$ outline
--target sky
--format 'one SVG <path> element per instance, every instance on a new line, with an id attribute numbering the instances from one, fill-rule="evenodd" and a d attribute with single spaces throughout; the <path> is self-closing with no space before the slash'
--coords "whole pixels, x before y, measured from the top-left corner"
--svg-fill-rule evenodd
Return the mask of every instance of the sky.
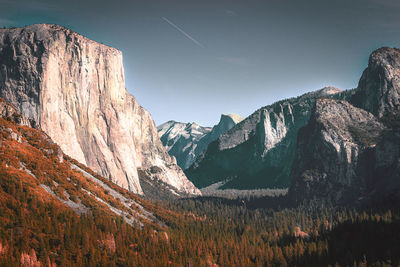
<path id="1" fill-rule="evenodd" d="M 145 0 L 141 1 L 131 0 L 78 0 L 0 0 L 0 27 L 21 26 L 38 23 L 53 23 L 67 27 L 94 40 L 115 47 L 123 52 L 126 87 L 151 114 L 157 125 L 170 120 L 185 122 L 195 122 L 204 126 L 211 126 L 218 123 L 221 114 L 235 113 L 246 117 L 261 107 L 282 99 L 295 96 L 327 86 L 335 86 L 342 89 L 355 88 L 362 73 L 367 65 L 369 54 L 380 46 L 400 47 L 400 1 L 396 0 L 302 0 L 228 0 Z"/>

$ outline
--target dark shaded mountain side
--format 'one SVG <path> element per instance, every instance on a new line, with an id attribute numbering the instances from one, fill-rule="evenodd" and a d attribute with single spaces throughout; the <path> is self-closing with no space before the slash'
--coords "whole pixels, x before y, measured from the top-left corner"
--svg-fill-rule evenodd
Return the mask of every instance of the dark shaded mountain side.
<path id="1" fill-rule="evenodd" d="M 373 170 L 374 148 L 381 138 L 385 127 L 371 114 L 364 110 L 356 108 L 347 102 L 325 99 L 318 99 L 308 125 L 299 131 L 296 156 L 292 169 L 292 180 L 289 195 L 298 197 L 297 201 L 304 199 L 320 198 L 329 199 L 336 203 L 354 203 L 364 196 L 372 187 L 371 181 Z"/>
<path id="2" fill-rule="evenodd" d="M 281 162 L 276 162 L 275 166 L 268 168 L 263 168 L 263 165 L 268 165 L 268 157 L 261 162 L 257 162 L 256 158 L 249 160 L 247 152 L 253 148 L 255 136 L 249 138 L 248 142 L 244 143 L 240 146 L 225 150 L 219 151 L 217 142 L 210 143 L 206 152 L 200 159 L 203 164 L 207 165 L 207 172 L 203 173 L 199 171 L 196 175 L 191 175 L 191 167 L 187 172 L 188 177 L 191 177 L 193 183 L 200 188 L 222 181 L 218 177 L 226 177 L 226 183 L 220 189 L 230 188 L 243 189 L 272 188 L 287 188 L 290 181 L 287 179 L 290 169 L 285 169 L 287 160 L 292 161 L 294 156 L 294 150 L 288 150 Z M 284 139 L 283 144 L 278 144 L 271 150 L 278 150 L 287 144 Z M 273 177 L 271 180 L 265 179 L 266 176 Z M 229 158 L 229 161 L 224 161 L 223 158 Z M 253 168 L 258 165 L 260 168 Z"/>
<path id="3" fill-rule="evenodd" d="M 290 183 L 290 172 L 295 153 L 298 130 L 308 123 L 312 108 L 317 98 L 322 97 L 330 97 L 340 99 L 349 99 L 353 91 L 341 91 L 336 88 L 329 87 L 294 98 L 280 101 L 271 105 L 258 110 L 211 143 L 203 154 L 199 155 L 196 161 L 185 173 L 196 186 L 202 188 L 221 181 L 227 181 L 221 188 L 253 189 L 260 188 L 288 188 Z"/>
<path id="4" fill-rule="evenodd" d="M 373 168 L 372 181 L 373 185 L 370 194 L 370 200 L 377 201 L 383 201 L 387 200 L 396 201 L 400 200 L 400 114 L 389 114 L 380 119 L 387 128 L 383 133 L 380 140 L 377 144 L 374 151 L 374 160 L 367 164 L 373 164 Z"/>
<path id="5" fill-rule="evenodd" d="M 368 111 L 380 118 L 389 114 L 396 114 L 400 112 L 400 50 L 395 48 L 383 47 L 373 52 L 370 56 L 367 69 L 365 69 L 359 82 L 358 87 L 350 102 L 357 107 L 359 107 Z"/>
<path id="6" fill-rule="evenodd" d="M 345 101 L 318 100 L 308 125 L 299 132 L 295 161 L 292 168 L 292 182 L 289 192 L 289 197 L 298 202 L 308 199 L 329 199 L 337 204 L 356 205 L 368 203 L 400 201 L 400 163 L 399 98 L 400 49 L 391 48 L 381 48 L 371 54 L 368 66 L 360 80 L 359 85 L 349 103 Z"/>

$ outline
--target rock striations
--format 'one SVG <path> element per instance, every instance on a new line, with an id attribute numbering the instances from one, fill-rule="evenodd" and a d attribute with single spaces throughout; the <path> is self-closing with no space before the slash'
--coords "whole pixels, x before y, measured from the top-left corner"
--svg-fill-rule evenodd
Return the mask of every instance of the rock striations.
<path id="1" fill-rule="evenodd" d="M 146 224 L 165 224 L 154 216 L 152 212 L 158 212 L 148 202 L 96 174 L 90 169 L 65 155 L 59 146 L 45 133 L 39 129 L 31 129 L 29 120 L 19 113 L 15 107 L 0 98 L 0 190 L 3 221 L 14 209 L 4 203 L 18 203 L 21 207 L 28 198 L 20 198 L 21 194 L 14 190 L 9 190 L 16 184 L 22 185 L 18 190 L 29 196 L 29 202 L 34 203 L 42 201 L 46 203 L 46 207 L 61 212 L 70 210 L 78 215 L 82 214 L 96 216 L 100 214 L 102 218 L 121 218 L 128 224 L 133 226 L 142 227 Z M 29 208 L 29 212 L 36 214 L 30 218 L 30 222 L 40 219 L 39 212 L 47 212 L 43 209 Z M 54 216 L 60 218 L 65 224 L 65 217 Z"/>
<path id="2" fill-rule="evenodd" d="M 400 199 L 400 126 L 399 106 L 400 72 L 400 50 L 392 48 L 381 48 L 371 54 L 368 65 L 350 102 L 321 99 L 317 101 L 310 120 L 307 125 L 299 133 L 295 160 L 293 164 L 291 175 L 292 181 L 288 196 L 297 203 L 307 199 L 328 199 L 334 203 L 343 204 L 354 204 L 366 201 L 391 201 Z"/>
<path id="3" fill-rule="evenodd" d="M 190 167 L 196 159 L 199 154 L 207 148 L 208 144 L 216 140 L 220 136 L 241 121 L 242 119 L 239 115 L 233 114 L 227 114 L 229 115 L 222 114 L 219 123 L 213 127 L 202 127 L 195 123 L 182 123 L 173 121 L 169 121 L 157 127 L 162 142 L 170 155 L 176 158 L 178 164 L 182 169 L 186 169 Z"/>
<path id="4" fill-rule="evenodd" d="M 368 66 L 365 70 L 359 82 L 358 88 L 351 100 L 352 104 L 368 111 L 380 118 L 387 114 L 400 113 L 400 50 L 386 47 L 383 47 L 373 52 L 370 56 Z"/>
<path id="5" fill-rule="evenodd" d="M 353 91 L 342 91 L 333 87 L 327 87 L 317 91 L 305 94 L 299 97 L 280 101 L 268 106 L 261 108 L 235 126 L 209 145 L 206 151 L 199 155 L 196 161 L 185 173 L 196 186 L 202 188 L 221 181 L 227 182 L 221 188 L 251 189 L 258 188 L 288 188 L 290 181 L 290 171 L 294 156 L 298 130 L 307 123 L 312 109 L 317 98 L 324 97 L 330 97 L 340 99 L 348 99 Z"/>
<path id="6" fill-rule="evenodd" d="M 65 153 L 121 186 L 139 194 L 143 194 L 138 175 L 138 169 L 145 170 L 155 166 L 163 170 L 155 177 L 174 187 L 180 192 L 187 194 L 198 194 L 199 192 L 170 157 L 163 147 L 158 137 L 157 130 L 149 113 L 138 104 L 135 98 L 126 91 L 125 86 L 122 54 L 119 50 L 97 43 L 67 29 L 56 25 L 40 24 L 22 28 L 0 29 L 0 96 L 10 102 L 23 114 L 49 135 L 62 149 Z"/>
<path id="7" fill-rule="evenodd" d="M 373 157 L 372 150 L 376 145 L 384 127 L 371 113 L 353 106 L 346 101 L 340 101 L 328 99 L 318 99 L 309 122 L 306 126 L 299 131 L 296 155 L 292 169 L 292 181 L 290 190 L 296 192 L 296 196 L 301 199 L 318 198 L 329 198 L 335 202 L 348 202 L 355 201 L 366 192 L 368 179 L 360 179 L 371 174 L 370 163 Z"/>

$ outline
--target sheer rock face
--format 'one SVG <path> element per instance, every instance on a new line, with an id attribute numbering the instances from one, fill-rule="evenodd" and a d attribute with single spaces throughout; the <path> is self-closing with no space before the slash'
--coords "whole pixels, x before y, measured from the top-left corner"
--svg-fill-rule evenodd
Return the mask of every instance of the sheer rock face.
<path id="1" fill-rule="evenodd" d="M 209 143 L 216 140 L 220 136 L 241 121 L 241 117 L 235 114 L 227 114 L 229 115 L 222 114 L 219 123 L 213 127 L 202 127 L 195 123 L 182 123 L 173 121 L 169 121 L 157 127 L 160 137 L 160 138 L 170 155 L 175 157 L 179 166 L 183 169 L 186 169 L 190 167 L 196 159 L 198 155 L 206 149 Z"/>
<path id="2" fill-rule="evenodd" d="M 136 193 L 142 194 L 137 168 L 148 168 L 158 165 L 163 171 L 162 180 L 183 192 L 196 194 L 199 192 L 185 176 L 181 170 L 176 167 L 159 140 L 156 128 L 149 113 L 138 104 L 135 98 L 128 93 L 125 88 L 122 54 L 119 50 L 100 44 L 62 27 L 54 25 L 40 24 L 22 28 L 0 29 L 0 96 L 13 104 L 23 115 L 32 120 L 58 144 L 64 152 L 104 176 L 112 179 L 115 183 Z"/>
<path id="3" fill-rule="evenodd" d="M 342 101 L 318 100 L 308 125 L 299 132 L 296 154 L 291 173 L 292 181 L 289 193 L 290 198 L 297 202 L 312 198 L 323 199 L 328 198 L 335 203 L 349 204 L 382 201 L 398 201 L 400 197 L 400 114 L 399 109 L 400 97 L 400 49 L 383 47 L 373 52 L 370 57 L 368 66 L 361 77 L 359 85 L 349 103 Z"/>
<path id="4" fill-rule="evenodd" d="M 269 106 L 261 108 L 219 137 L 216 141 L 211 143 L 205 151 L 199 155 L 195 163 L 185 172 L 189 179 L 197 186 L 201 188 L 222 181 L 229 181 L 221 188 L 251 189 L 258 188 L 287 188 L 289 184 L 290 169 L 294 158 L 298 130 L 307 123 L 313 106 L 317 98 L 326 96 L 338 98 L 349 98 L 352 91 L 342 91 L 333 87 L 328 87 L 298 97 L 277 102 Z"/>
<path id="5" fill-rule="evenodd" d="M 372 113 L 380 118 L 387 114 L 400 113 L 400 49 L 384 47 L 373 52 L 370 56 L 368 66 L 364 71 L 355 94 L 351 99 L 351 103 Z"/>
<path id="6" fill-rule="evenodd" d="M 346 101 L 327 99 L 318 99 L 309 122 L 306 126 L 299 131 L 296 156 L 292 168 L 292 179 L 289 194 L 297 201 L 314 198 L 328 198 L 336 203 L 347 203 L 352 202 L 365 195 L 370 186 L 373 170 L 374 148 L 379 141 L 382 133 L 385 128 L 371 113 L 353 106 Z"/>

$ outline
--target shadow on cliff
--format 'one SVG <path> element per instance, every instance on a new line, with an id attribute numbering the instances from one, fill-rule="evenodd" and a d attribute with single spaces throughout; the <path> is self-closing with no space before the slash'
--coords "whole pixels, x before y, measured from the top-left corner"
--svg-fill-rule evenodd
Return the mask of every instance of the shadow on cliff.
<path id="1" fill-rule="evenodd" d="M 208 147 L 204 156 L 204 160 L 201 160 L 201 164 L 196 169 L 194 164 L 184 172 L 192 182 L 200 188 L 225 180 L 230 180 L 220 188 L 222 189 L 248 189 L 271 188 L 287 188 L 290 184 L 290 168 L 294 159 L 296 143 L 296 139 L 289 135 L 284 138 L 270 150 L 268 151 L 266 156 L 261 160 L 258 158 L 262 158 L 261 151 L 257 151 L 257 135 L 254 135 L 245 142 L 233 148 L 220 151 L 218 148 L 218 140 L 211 143 Z"/>

